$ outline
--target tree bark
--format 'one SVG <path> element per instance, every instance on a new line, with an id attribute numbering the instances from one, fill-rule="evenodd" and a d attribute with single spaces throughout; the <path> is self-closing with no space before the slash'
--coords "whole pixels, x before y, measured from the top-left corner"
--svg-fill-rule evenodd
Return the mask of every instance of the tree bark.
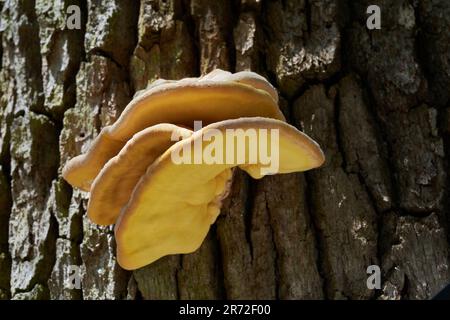
<path id="1" fill-rule="evenodd" d="M 450 3 L 446 0 L 357 0 L 260 0 L 159 0 L 1 0 L 0 45 L 0 105 L 0 299 L 428 299 L 450 282 L 448 225 L 450 220 L 449 201 L 450 99 Z M 202 247 L 193 254 L 168 256 L 134 272 L 123 271 L 116 262 L 113 229 L 92 224 L 85 216 L 88 194 L 72 189 L 61 177 L 61 167 L 72 157 L 85 151 L 103 126 L 113 123 L 135 92 L 157 78 L 177 79 L 204 74 L 216 68 L 235 71 L 253 70 L 268 78 L 280 93 L 280 106 L 290 122 L 319 142 L 327 156 L 325 166 L 307 173 L 271 176 L 256 181 L 238 171 L 230 195 Z M 68 30 L 66 8 L 74 3 L 82 9 L 82 29 Z M 381 7 L 381 30 L 366 29 L 367 8 L 374 3 Z M 367 288 L 367 266 L 380 265 L 382 285 L 378 291 Z M 70 265 L 82 266 L 81 289 L 69 289 L 66 284 Z"/>

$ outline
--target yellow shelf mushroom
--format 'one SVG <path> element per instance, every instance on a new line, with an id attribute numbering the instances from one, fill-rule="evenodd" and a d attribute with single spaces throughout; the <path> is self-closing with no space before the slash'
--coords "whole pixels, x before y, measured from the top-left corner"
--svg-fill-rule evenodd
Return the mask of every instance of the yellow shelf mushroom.
<path id="1" fill-rule="evenodd" d="M 278 168 L 270 174 L 303 171 L 318 167 L 324 162 L 324 156 L 319 146 L 307 136 L 295 128 L 279 120 L 258 117 L 227 120 L 209 125 L 186 139 L 180 141 L 173 145 L 149 167 L 136 186 L 131 198 L 123 209 L 115 227 L 118 263 L 125 269 L 135 269 L 149 264 L 163 256 L 172 254 L 193 252 L 201 245 L 210 227 L 220 212 L 221 201 L 227 193 L 227 187 L 232 168 L 238 166 L 258 179 L 264 175 L 260 173 L 264 166 L 261 162 L 261 155 L 278 153 Z M 194 163 L 194 153 L 197 144 L 200 151 L 205 152 L 211 144 L 215 144 L 214 148 L 210 148 L 211 152 L 204 153 L 201 163 Z M 267 141 L 273 141 L 272 136 L 278 134 L 278 145 L 270 142 L 263 151 L 261 133 L 266 132 Z M 256 132 L 255 141 L 248 139 L 243 145 L 245 149 L 237 149 L 238 140 L 249 136 L 249 132 Z M 207 157 L 220 149 L 223 156 L 222 161 L 207 161 Z M 226 153 L 231 148 L 242 155 L 226 161 Z M 184 163 L 174 163 L 174 156 L 189 152 Z M 254 153 L 253 146 L 258 156 L 253 162 Z M 206 137 L 212 130 L 214 138 Z"/>
<path id="2" fill-rule="evenodd" d="M 278 108 L 276 91 L 265 79 L 251 71 L 233 75 L 221 70 L 217 70 L 212 73 L 200 78 L 190 78 L 177 81 L 159 81 L 157 85 L 151 85 L 149 89 L 137 95 L 128 105 L 114 124 L 103 128 L 87 153 L 71 159 L 65 166 L 62 173 L 64 178 L 72 185 L 89 192 L 92 182 L 108 160 L 117 154 L 131 137 L 136 133 L 150 126 L 161 123 L 169 123 L 191 127 L 194 120 L 202 120 L 205 125 L 223 120 L 244 117 L 259 116 L 284 120 L 284 116 Z"/>
<path id="3" fill-rule="evenodd" d="M 88 217 L 95 223 L 101 225 L 110 225 L 115 223 L 122 207 L 129 201 L 132 192 L 138 181 L 145 173 L 148 167 L 176 141 L 171 140 L 173 136 L 183 139 L 188 137 L 192 134 L 191 130 L 183 128 L 170 124 L 160 124 L 147 128 L 135 134 L 125 145 L 118 154 L 109 160 L 101 170 L 95 180 L 91 187 L 87 211 Z"/>
<path id="4" fill-rule="evenodd" d="M 131 270 L 147 265 L 166 255 L 193 252 L 201 245 L 211 225 L 219 215 L 223 199 L 228 195 L 234 168 L 238 167 L 257 179 L 269 174 L 288 173 L 308 170 L 321 166 L 325 159 L 319 145 L 296 128 L 285 123 L 285 119 L 278 107 L 278 94 L 266 79 L 252 72 L 241 72 L 234 74 L 220 70 L 216 70 L 200 78 L 188 78 L 177 81 L 159 79 L 146 89 L 137 93 L 114 124 L 104 127 L 87 152 L 72 159 L 63 167 L 63 177 L 73 186 L 90 192 L 87 215 L 93 222 L 102 225 L 115 224 L 118 263 L 124 268 Z M 207 127 L 197 129 L 198 120 Z"/>

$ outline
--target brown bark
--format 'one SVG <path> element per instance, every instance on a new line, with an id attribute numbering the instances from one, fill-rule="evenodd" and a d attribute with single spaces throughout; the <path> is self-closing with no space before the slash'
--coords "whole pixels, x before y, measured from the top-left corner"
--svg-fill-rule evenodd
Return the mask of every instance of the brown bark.
<path id="1" fill-rule="evenodd" d="M 0 144 L 0 298 L 27 299 L 220 299 L 427 299 L 450 281 L 448 224 L 450 216 L 448 203 L 450 133 L 450 4 L 445 0 L 381 0 L 375 1 L 309 0 L 235 0 L 231 1 L 181 0 L 107 0 L 2 0 L 1 6 Z M 101 128 L 114 121 L 135 93 L 157 78 L 177 79 L 206 73 L 215 68 L 233 71 L 253 70 L 267 77 L 280 92 L 280 105 L 288 120 L 320 143 L 326 155 L 326 164 L 320 169 L 303 174 L 273 176 L 257 181 L 238 171 L 231 192 L 218 219 L 201 248 L 193 254 L 167 257 L 132 273 L 124 271 L 116 264 L 113 230 L 92 224 L 85 215 L 88 194 L 73 189 L 60 178 L 61 168 L 68 159 L 86 150 Z M 82 11 L 82 30 L 68 30 L 65 26 L 67 6 L 77 3 Z M 382 9 L 382 30 L 366 29 L 366 8 L 375 3 Z M 375 263 L 382 269 L 382 290 L 368 290 L 366 268 Z M 82 265 L 82 288 L 78 290 L 65 287 L 69 265 Z"/>

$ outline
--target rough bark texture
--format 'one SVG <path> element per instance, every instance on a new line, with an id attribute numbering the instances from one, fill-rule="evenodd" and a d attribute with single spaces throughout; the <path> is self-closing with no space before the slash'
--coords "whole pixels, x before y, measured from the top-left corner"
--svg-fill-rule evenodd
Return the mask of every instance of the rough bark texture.
<path id="1" fill-rule="evenodd" d="M 1 0 L 0 143 L 0 299 L 215 299 L 219 298 L 240 299 L 428 299 L 450 281 L 448 224 L 449 220 L 450 84 L 450 5 L 448 0 L 285 0 L 281 1 L 263 0 L 138 0 Z M 94 226 L 85 215 L 88 194 L 72 189 L 60 177 L 61 168 L 68 159 L 86 150 L 100 129 L 115 120 L 136 91 L 145 87 L 147 83 L 160 77 L 174 79 L 203 74 L 217 67 L 232 71 L 253 70 L 267 77 L 279 90 L 282 108 L 290 122 L 303 130 L 322 145 L 328 161 L 321 169 L 302 174 L 272 176 L 256 181 L 237 171 L 232 191 L 201 249 L 191 255 L 169 256 L 130 274 L 116 264 L 113 229 Z M 366 27 L 366 7 L 377 3 L 382 9 L 382 29 L 370 31 Z M 72 4 L 81 6 L 82 30 L 69 30 L 65 24 L 67 7 Z M 366 268 L 375 263 L 382 269 L 382 290 L 368 290 Z M 65 285 L 71 264 L 82 266 L 82 289 L 70 289 Z"/>

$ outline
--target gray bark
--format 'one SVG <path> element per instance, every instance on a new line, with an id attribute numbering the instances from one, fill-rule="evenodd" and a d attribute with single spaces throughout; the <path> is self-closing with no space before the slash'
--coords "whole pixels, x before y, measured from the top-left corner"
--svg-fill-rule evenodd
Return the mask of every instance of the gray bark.
<path id="1" fill-rule="evenodd" d="M 428 299 L 450 281 L 448 224 L 450 220 L 449 202 L 450 102 L 450 6 L 448 0 L 381 0 L 377 1 L 309 0 L 259 1 L 153 0 L 1 0 L 0 135 L 0 299 L 305 299 Z M 85 151 L 102 127 L 114 121 L 135 93 L 157 78 L 177 79 L 204 74 L 217 67 L 233 71 L 253 70 L 267 77 L 280 93 L 280 105 L 288 120 L 320 143 L 328 159 L 322 168 L 303 174 L 272 176 L 257 181 L 238 171 L 230 195 L 202 247 L 193 254 L 167 257 L 134 272 L 125 272 L 116 263 L 113 229 L 94 225 L 85 216 L 88 194 L 72 189 L 61 177 L 61 168 L 68 159 Z M 70 30 L 65 27 L 67 6 L 77 3 L 82 11 L 82 30 Z M 382 30 L 366 29 L 366 7 L 377 3 L 382 9 Z M 382 269 L 382 290 L 368 290 L 366 267 L 376 264 Z M 82 289 L 68 289 L 65 285 L 70 265 L 82 265 Z"/>

